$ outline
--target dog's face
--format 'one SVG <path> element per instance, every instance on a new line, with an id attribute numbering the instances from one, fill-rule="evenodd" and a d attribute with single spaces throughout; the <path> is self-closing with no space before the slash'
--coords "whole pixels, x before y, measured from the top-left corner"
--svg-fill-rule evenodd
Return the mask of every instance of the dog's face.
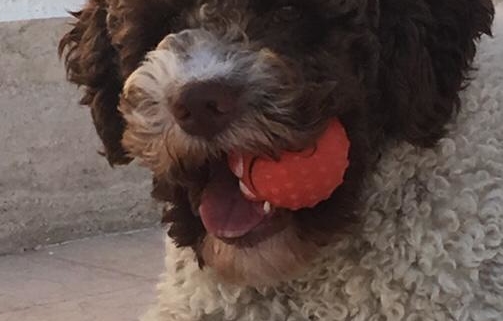
<path id="1" fill-rule="evenodd" d="M 123 144 L 135 156 L 139 156 L 159 175 L 169 172 L 176 163 L 182 162 L 186 166 L 199 166 L 234 149 L 273 156 L 283 150 L 299 150 L 311 145 L 330 118 L 366 113 L 369 86 L 373 85 L 377 71 L 377 38 L 370 32 L 369 9 L 355 1 L 340 1 L 340 5 L 333 5 L 334 1 L 290 2 L 285 6 L 283 1 L 190 1 L 182 8 L 169 34 L 158 44 L 156 49 L 148 53 L 144 62 L 126 81 L 121 108 L 129 126 Z"/>
<path id="2" fill-rule="evenodd" d="M 91 105 L 94 121 L 111 163 L 124 163 L 136 157 L 154 172 L 154 197 L 167 202 L 165 221 L 170 224 L 169 234 L 179 245 L 193 248 L 201 265 L 211 266 L 228 281 L 256 285 L 290 279 L 305 268 L 321 247 L 331 241 L 353 222 L 358 206 L 362 182 L 385 143 L 391 139 L 404 139 L 419 145 L 432 145 L 443 135 L 445 126 L 459 102 L 458 94 L 475 51 L 475 38 L 490 31 L 493 9 L 490 0 L 450 0 L 433 10 L 420 0 L 91 0 L 83 11 L 75 14 L 79 21 L 62 40 L 60 50 L 68 48 L 66 60 L 70 80 L 87 88 L 83 103 Z M 245 152 L 258 156 L 277 157 L 284 151 L 299 151 L 314 145 L 330 121 L 336 117 L 342 122 L 350 141 L 349 166 L 342 184 L 329 199 L 312 208 L 294 211 L 251 202 L 244 198 L 238 180 L 231 172 L 227 163 L 228 153 Z M 437 20 L 441 22 L 443 32 L 439 32 Z"/>
<path id="3" fill-rule="evenodd" d="M 371 12 L 354 2 L 340 2 L 339 6 L 323 1 L 297 2 L 269 1 L 201 1 L 183 8 L 171 32 L 146 56 L 146 60 L 126 81 L 120 107 L 128 124 L 122 143 L 131 154 L 139 158 L 154 171 L 156 178 L 187 194 L 185 200 L 176 199 L 174 212 L 185 206 L 186 214 L 203 222 L 196 249 L 202 261 L 233 281 L 260 283 L 280 280 L 290 277 L 315 255 L 317 249 L 353 210 L 351 202 L 356 203 L 353 193 L 363 169 L 361 160 L 368 157 L 363 149 L 369 132 L 364 120 L 368 107 L 369 87 L 375 82 L 377 41 L 370 32 Z M 347 128 L 353 148 L 351 155 L 354 160 L 346 178 L 351 184 L 341 187 L 331 201 L 316 208 L 295 212 L 280 208 L 269 209 L 264 203 L 245 200 L 238 180 L 230 171 L 226 161 L 228 152 L 243 151 L 259 156 L 277 157 L 284 150 L 301 150 L 313 145 L 330 120 L 339 117 Z M 190 204 L 176 204 L 185 201 Z"/>

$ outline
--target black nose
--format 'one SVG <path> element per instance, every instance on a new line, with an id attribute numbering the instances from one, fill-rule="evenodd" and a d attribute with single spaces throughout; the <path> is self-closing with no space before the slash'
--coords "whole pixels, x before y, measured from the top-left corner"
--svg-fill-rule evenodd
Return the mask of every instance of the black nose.
<path id="1" fill-rule="evenodd" d="M 190 135 L 199 136 L 206 138 L 211 138 L 225 129 L 235 117 L 238 109 L 240 90 L 232 86 L 216 82 L 197 82 L 186 86 L 182 92 L 174 106 L 172 111 L 176 121 L 183 130 Z"/>

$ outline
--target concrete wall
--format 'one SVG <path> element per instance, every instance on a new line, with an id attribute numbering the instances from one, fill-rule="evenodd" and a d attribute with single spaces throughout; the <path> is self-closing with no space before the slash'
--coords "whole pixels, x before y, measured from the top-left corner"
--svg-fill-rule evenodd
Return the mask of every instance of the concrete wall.
<path id="1" fill-rule="evenodd" d="M 83 0 L 0 0 L 0 21 L 12 21 L 36 19 L 60 17 L 65 17 L 68 10 L 75 10 L 82 6 L 85 1 Z"/>
<path id="2" fill-rule="evenodd" d="M 62 65 L 57 58 L 56 49 L 59 38 L 68 27 L 66 19 L 48 19 L 0 23 L 0 254 L 32 248 L 40 244 L 53 243 L 99 233 L 135 229 L 154 225 L 158 223 L 159 213 L 149 196 L 150 180 L 147 172 L 134 165 L 113 170 L 96 152 L 101 146 L 94 131 L 87 108 L 79 107 L 77 103 L 79 95 L 75 87 L 66 83 Z"/>

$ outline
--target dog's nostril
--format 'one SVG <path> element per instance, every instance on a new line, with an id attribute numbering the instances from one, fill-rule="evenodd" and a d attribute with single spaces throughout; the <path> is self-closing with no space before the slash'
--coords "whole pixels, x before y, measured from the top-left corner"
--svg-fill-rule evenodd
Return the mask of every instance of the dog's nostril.
<path id="1" fill-rule="evenodd" d="M 240 91 L 235 87 L 225 84 L 217 82 L 197 82 L 185 86 L 177 102 L 173 107 L 172 112 L 177 122 L 182 129 L 189 134 L 197 136 L 212 137 L 226 128 L 235 116 L 237 112 L 240 98 Z"/>
<path id="2" fill-rule="evenodd" d="M 173 114 L 176 119 L 182 121 L 184 121 L 190 118 L 191 116 L 191 114 L 189 110 L 183 105 L 178 105 L 173 108 Z"/>
<path id="3" fill-rule="evenodd" d="M 211 111 L 217 114 L 224 113 L 224 111 L 220 109 L 219 105 L 216 101 L 212 100 L 213 101 L 208 101 L 206 104 L 206 108 Z"/>

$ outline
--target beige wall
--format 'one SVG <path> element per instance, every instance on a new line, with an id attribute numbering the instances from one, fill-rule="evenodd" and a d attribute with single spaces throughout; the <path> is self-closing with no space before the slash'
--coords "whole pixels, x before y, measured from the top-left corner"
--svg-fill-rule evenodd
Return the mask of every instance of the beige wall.
<path id="1" fill-rule="evenodd" d="M 36 19 L 43 19 L 59 17 L 67 17 L 67 10 L 77 10 L 85 4 L 86 0 L 0 0 L 0 21 L 14 21 Z"/>
<path id="2" fill-rule="evenodd" d="M 25 248 L 32 248 L 40 244 L 53 243 L 98 233 L 134 229 L 157 224 L 159 213 L 149 197 L 150 183 L 148 173 L 134 166 L 112 170 L 103 158 L 97 155 L 96 151 L 100 145 L 91 123 L 87 108 L 77 107 L 78 93 L 75 87 L 65 83 L 62 64 L 57 60 L 56 49 L 58 39 L 68 27 L 64 19 L 48 19 L 23 22 L 0 22 L 0 253 L 6 253 Z"/>

